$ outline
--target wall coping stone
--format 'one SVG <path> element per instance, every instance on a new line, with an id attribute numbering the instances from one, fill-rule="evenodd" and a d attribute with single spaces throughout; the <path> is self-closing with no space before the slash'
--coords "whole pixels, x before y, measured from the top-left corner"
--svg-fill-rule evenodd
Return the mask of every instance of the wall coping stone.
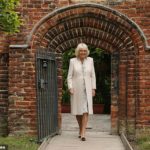
<path id="1" fill-rule="evenodd" d="M 29 44 L 17 44 L 19 45 L 15 44 L 17 45 L 10 45 L 9 48 L 14 49 L 14 48 L 17 49 L 25 49 L 29 48 Z"/>

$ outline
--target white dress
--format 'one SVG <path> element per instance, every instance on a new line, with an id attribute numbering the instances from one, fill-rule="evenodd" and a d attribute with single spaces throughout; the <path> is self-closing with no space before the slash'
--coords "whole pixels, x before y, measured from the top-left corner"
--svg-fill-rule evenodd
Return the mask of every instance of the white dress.
<path id="1" fill-rule="evenodd" d="M 83 78 L 81 86 L 82 85 L 83 86 L 82 89 L 83 89 L 81 93 L 82 95 L 80 100 L 82 101 L 82 107 L 81 105 L 82 111 L 82 113 L 84 113 L 88 112 L 88 104 L 86 91 L 85 80 L 85 67 L 84 60 L 82 64 L 81 62 L 82 68 L 82 74 Z"/>
<path id="2" fill-rule="evenodd" d="M 96 89 L 96 83 L 95 72 L 94 67 L 93 58 L 89 57 L 85 58 L 82 65 L 81 61 L 77 58 L 71 58 L 70 61 L 68 73 L 67 80 L 68 85 L 68 89 L 73 89 L 73 94 L 70 95 L 71 109 L 71 114 L 76 115 L 81 115 L 86 112 L 88 112 L 88 114 L 93 114 L 93 106 L 92 93 L 92 89 Z"/>

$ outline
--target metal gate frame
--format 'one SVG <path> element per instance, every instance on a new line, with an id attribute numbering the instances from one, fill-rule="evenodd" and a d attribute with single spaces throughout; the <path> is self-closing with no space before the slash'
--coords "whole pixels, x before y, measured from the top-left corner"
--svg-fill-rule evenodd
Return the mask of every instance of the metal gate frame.
<path id="1" fill-rule="evenodd" d="M 59 130 L 58 129 L 58 101 L 57 74 L 57 67 L 55 54 L 50 52 L 49 53 L 47 49 L 38 49 L 36 55 L 36 81 L 37 109 L 37 120 L 38 138 L 38 142 L 42 142 L 44 139 L 54 135 L 58 134 Z"/>

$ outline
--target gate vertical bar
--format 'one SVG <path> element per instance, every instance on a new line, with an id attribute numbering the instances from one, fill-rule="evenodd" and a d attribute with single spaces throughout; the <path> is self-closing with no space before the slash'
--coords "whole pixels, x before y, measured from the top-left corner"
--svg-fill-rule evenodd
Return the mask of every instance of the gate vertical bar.
<path id="1" fill-rule="evenodd" d="M 38 137 L 38 141 L 42 143 L 43 139 L 54 135 L 58 133 L 58 127 L 57 114 L 58 116 L 57 107 L 57 93 L 58 95 L 57 88 L 57 70 L 55 54 L 53 53 L 51 53 L 46 50 L 38 50 L 36 56 L 36 75 L 37 87 L 36 85 L 37 93 L 37 119 Z"/>

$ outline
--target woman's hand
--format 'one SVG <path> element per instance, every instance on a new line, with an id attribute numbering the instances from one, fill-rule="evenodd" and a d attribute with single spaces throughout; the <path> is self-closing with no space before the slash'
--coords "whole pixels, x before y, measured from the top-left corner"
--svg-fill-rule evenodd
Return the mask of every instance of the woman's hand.
<path id="1" fill-rule="evenodd" d="M 70 90 L 69 88 L 69 92 L 72 96 L 74 93 L 74 91 L 72 87 Z"/>
<path id="2" fill-rule="evenodd" d="M 95 89 L 92 89 L 92 95 L 94 98 L 95 94 Z"/>

